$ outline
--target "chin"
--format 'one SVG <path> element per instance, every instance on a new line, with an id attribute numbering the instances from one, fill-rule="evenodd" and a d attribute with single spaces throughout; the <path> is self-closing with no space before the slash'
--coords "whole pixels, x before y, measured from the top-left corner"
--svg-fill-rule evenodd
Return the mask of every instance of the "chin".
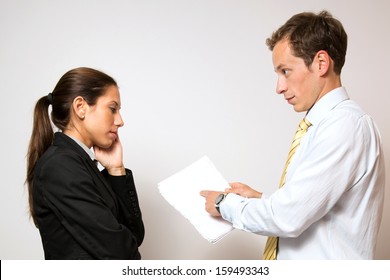
<path id="1" fill-rule="evenodd" d="M 298 109 L 300 108 L 293 107 L 294 111 L 299 113 L 300 112 L 302 111 Z"/>
<path id="2" fill-rule="evenodd" d="M 114 141 L 108 141 L 110 142 L 100 143 L 99 146 L 100 147 L 104 149 L 108 149 L 112 146 L 113 142 Z"/>
<path id="3" fill-rule="evenodd" d="M 300 107 L 295 106 L 293 107 L 296 113 L 297 111 L 298 113 L 308 111 L 306 110 L 305 109 Z"/>

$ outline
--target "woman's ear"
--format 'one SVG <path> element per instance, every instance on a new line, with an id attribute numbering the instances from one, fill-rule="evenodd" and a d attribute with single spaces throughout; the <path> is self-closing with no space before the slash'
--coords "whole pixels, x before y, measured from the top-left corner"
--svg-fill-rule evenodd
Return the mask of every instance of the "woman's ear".
<path id="1" fill-rule="evenodd" d="M 87 106 L 87 104 L 84 98 L 80 96 L 77 96 L 73 101 L 72 105 L 73 109 L 73 110 L 75 114 L 79 119 L 83 120 L 85 117 Z"/>

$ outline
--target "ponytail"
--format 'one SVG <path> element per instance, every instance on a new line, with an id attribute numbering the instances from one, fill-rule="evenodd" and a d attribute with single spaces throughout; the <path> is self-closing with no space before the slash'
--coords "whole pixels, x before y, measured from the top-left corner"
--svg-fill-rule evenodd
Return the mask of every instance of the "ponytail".
<path id="1" fill-rule="evenodd" d="M 54 136 L 53 130 L 49 115 L 49 106 L 51 103 L 48 97 L 44 96 L 39 99 L 36 104 L 34 111 L 33 123 L 33 127 L 27 154 L 27 171 L 26 182 L 28 187 L 29 199 L 29 206 L 30 214 L 36 226 L 37 226 L 35 215 L 33 207 L 32 188 L 33 179 L 34 175 L 34 169 L 37 161 L 49 147 L 52 144 Z"/>

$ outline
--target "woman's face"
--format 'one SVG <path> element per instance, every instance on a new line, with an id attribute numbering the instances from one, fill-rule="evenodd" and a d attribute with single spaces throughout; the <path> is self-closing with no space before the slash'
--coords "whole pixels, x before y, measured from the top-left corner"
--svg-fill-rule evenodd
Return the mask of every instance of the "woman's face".
<path id="1" fill-rule="evenodd" d="M 83 141 L 88 147 L 97 146 L 105 149 L 110 147 L 118 137 L 118 129 L 124 125 L 120 112 L 121 105 L 120 96 L 117 86 L 109 86 L 106 91 L 105 94 L 98 98 L 96 104 L 91 106 L 87 105 L 86 106 L 85 116 L 83 120 L 83 131 L 82 135 Z"/>

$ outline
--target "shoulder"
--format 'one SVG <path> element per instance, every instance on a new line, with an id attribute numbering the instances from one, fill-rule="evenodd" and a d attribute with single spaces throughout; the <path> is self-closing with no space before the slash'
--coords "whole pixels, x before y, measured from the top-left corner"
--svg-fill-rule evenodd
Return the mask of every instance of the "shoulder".
<path id="1" fill-rule="evenodd" d="M 94 192 L 94 187 L 95 183 L 92 169 L 84 158 L 75 152 L 54 147 L 51 147 L 47 152 L 39 161 L 34 172 L 34 186 L 35 192 L 52 199 L 57 198 L 62 199 L 68 196 L 80 195 L 82 193 L 89 193 Z"/>
<path id="2" fill-rule="evenodd" d="M 339 130 L 341 133 L 346 132 L 357 131 L 362 128 L 366 125 L 367 121 L 372 122 L 372 118 L 355 102 L 351 100 L 345 100 L 339 104 L 329 111 L 319 123 L 318 125 L 323 128 L 331 130 Z"/>
<path id="3" fill-rule="evenodd" d="M 325 143 L 333 147 L 345 146 L 347 148 L 352 149 L 363 148 L 368 139 L 378 138 L 379 134 L 373 119 L 355 102 L 351 100 L 347 100 L 342 102 L 329 111 L 317 125 L 313 129 L 310 137 L 318 143 Z"/>
<path id="4" fill-rule="evenodd" d="M 72 178 L 79 177 L 78 174 L 83 175 L 89 173 L 86 167 L 85 159 L 83 155 L 73 150 L 62 147 L 55 146 L 51 146 L 38 161 L 34 171 L 35 175 L 34 174 L 35 179 L 42 180 L 71 180 Z"/>
<path id="5" fill-rule="evenodd" d="M 79 162 L 83 160 L 83 156 L 75 151 L 74 150 L 56 146 L 51 146 L 43 155 L 39 160 L 38 163 L 39 164 L 47 166 L 53 165 L 57 165 L 59 164 L 63 166 L 64 162 L 70 163 L 68 162 Z"/>
<path id="6" fill-rule="evenodd" d="M 62 133 L 55 133 L 55 137 L 53 143 L 37 162 L 37 168 L 57 168 L 57 167 L 75 164 L 82 164 L 88 156 L 77 143 L 73 142 L 70 138 Z"/>

